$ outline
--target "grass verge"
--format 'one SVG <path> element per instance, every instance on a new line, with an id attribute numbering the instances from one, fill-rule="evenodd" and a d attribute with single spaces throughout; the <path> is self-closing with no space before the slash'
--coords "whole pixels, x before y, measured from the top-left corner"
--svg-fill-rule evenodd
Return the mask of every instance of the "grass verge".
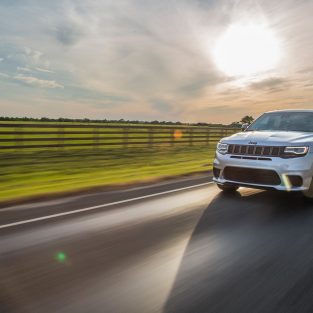
<path id="1" fill-rule="evenodd" d="M 44 195 L 50 195 L 101 186 L 109 186 L 162 178 L 166 176 L 174 176 L 208 170 L 212 169 L 212 165 L 215 149 L 212 144 L 211 148 L 207 146 L 183 147 L 174 147 L 147 149 L 134 148 L 125 150 L 119 149 L 101 149 L 93 151 L 86 150 L 80 151 L 39 152 L 7 153 L 0 154 L 0 203 Z"/>

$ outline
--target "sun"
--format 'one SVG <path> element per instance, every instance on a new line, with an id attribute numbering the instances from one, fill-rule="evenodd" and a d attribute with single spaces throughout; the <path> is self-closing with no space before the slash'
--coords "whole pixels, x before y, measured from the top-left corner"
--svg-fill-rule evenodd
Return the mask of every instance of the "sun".
<path id="1" fill-rule="evenodd" d="M 232 24 L 219 39 L 216 44 L 213 54 L 215 62 L 219 69 L 229 76 L 245 76 L 267 71 L 275 68 L 280 58 L 281 53 L 280 52 L 279 42 L 272 31 L 267 26 L 248 24 L 249 25 Z"/>

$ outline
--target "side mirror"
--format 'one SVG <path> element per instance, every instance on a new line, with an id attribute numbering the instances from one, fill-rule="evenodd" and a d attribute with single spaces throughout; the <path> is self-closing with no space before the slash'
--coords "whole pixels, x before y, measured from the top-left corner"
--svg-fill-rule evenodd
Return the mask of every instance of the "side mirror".
<path id="1" fill-rule="evenodd" d="M 251 125 L 248 123 L 244 123 L 243 125 L 242 123 L 241 130 L 244 131 Z"/>

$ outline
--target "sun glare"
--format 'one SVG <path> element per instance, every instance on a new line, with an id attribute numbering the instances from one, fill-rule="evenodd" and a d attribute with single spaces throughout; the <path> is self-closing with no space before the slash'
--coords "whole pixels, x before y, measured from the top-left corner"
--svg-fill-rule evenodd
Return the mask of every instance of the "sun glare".
<path id="1" fill-rule="evenodd" d="M 222 36 L 218 40 L 214 50 L 214 56 L 215 62 L 219 69 L 229 76 L 244 76 L 267 71 L 274 68 L 280 58 L 279 42 L 271 30 L 265 26 L 257 25 L 244 25 L 236 24 L 230 26 Z"/>

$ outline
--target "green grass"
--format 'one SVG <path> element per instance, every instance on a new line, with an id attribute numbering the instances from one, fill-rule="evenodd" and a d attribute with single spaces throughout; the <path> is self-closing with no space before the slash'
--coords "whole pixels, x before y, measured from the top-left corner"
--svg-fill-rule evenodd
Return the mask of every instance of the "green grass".
<path id="1" fill-rule="evenodd" d="M 0 202 L 36 196 L 53 194 L 84 189 L 91 187 L 121 184 L 154 179 L 167 176 L 173 176 L 207 170 L 211 169 L 215 148 L 213 143 L 210 147 L 204 145 L 198 146 L 146 148 L 79 150 L 34 151 L 12 152 L 0 153 Z"/>
<path id="2" fill-rule="evenodd" d="M 37 122 L 0 122 L 0 146 L 4 147 L 0 153 L 0 202 L 37 196 L 69 192 L 86 189 L 91 187 L 124 184 L 140 181 L 151 180 L 166 176 L 173 176 L 207 170 L 211 168 L 216 143 L 220 138 L 233 133 L 238 130 L 218 128 L 211 129 L 200 127 L 183 128 L 178 125 L 169 128 L 166 124 L 153 129 L 153 138 L 151 142 L 151 131 L 150 127 L 137 128 L 140 126 L 124 128 L 132 124 L 115 124 L 116 128 L 103 127 L 97 131 L 104 134 L 95 134 L 95 127 L 102 124 L 88 124 L 88 127 L 81 127 L 75 128 L 74 125 L 86 125 L 86 123 L 51 123 L 51 125 L 61 125 L 52 129 L 48 123 L 38 123 L 49 125 L 47 128 L 39 128 Z M 93 144 L 89 146 L 47 147 L 38 147 L 42 145 L 64 144 Z M 113 143 L 116 145 L 103 145 L 95 146 L 95 143 Z M 1 127 L 1 123 L 10 124 L 9 127 Z M 27 124 L 22 128 L 17 126 L 17 124 Z M 61 126 L 71 125 L 68 129 Z M 173 133 L 176 129 L 180 135 Z M 206 146 L 209 139 L 210 147 Z M 127 130 L 129 134 L 125 136 Z M 26 147 L 35 145 L 36 147 Z"/>

